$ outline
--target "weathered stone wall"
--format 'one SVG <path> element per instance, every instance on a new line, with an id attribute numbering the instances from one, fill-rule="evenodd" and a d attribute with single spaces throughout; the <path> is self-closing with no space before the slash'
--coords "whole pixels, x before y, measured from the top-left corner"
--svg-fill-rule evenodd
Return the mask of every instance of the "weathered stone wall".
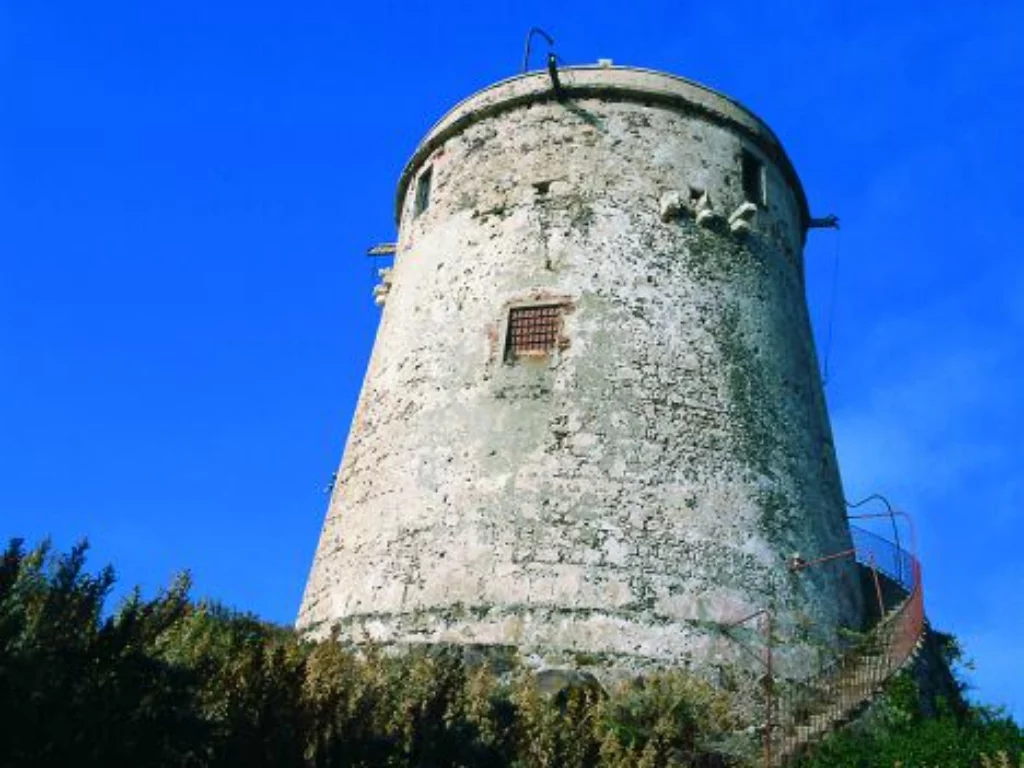
<path id="1" fill-rule="evenodd" d="M 720 625 L 774 604 L 783 632 L 825 636 L 843 624 L 858 626 L 861 607 L 855 573 L 844 563 L 792 575 L 786 564 L 794 551 L 810 558 L 850 547 L 838 474 L 803 293 L 802 244 L 807 212 L 796 178 L 770 131 L 732 102 L 701 89 L 703 104 L 669 76 L 621 69 L 576 71 L 581 83 L 634 74 L 628 88 L 571 92 L 563 103 L 552 99 L 545 74 L 517 78 L 466 101 L 426 139 L 403 180 L 398 252 L 377 339 L 299 618 L 299 626 L 321 633 L 335 623 L 349 640 L 515 644 L 546 657 L 582 654 L 620 664 L 736 658 L 736 644 L 722 638 Z M 545 357 L 507 362 L 504 353 L 509 307 L 538 302 L 564 305 L 560 347 Z M 759 210 L 748 235 L 732 233 L 726 220 L 744 201 L 740 158 L 744 148 L 764 162 L 767 205 Z M 662 215 L 674 191 L 688 204 L 702 190 L 719 218 L 698 226 L 691 206 Z M 430 205 L 417 216 L 415 176 L 430 167 Z M 654 95 L 673 88 L 683 95 L 674 102 Z"/>

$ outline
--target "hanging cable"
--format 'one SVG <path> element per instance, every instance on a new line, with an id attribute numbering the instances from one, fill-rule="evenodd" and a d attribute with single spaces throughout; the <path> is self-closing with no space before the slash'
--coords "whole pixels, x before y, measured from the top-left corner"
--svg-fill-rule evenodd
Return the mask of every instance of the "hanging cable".
<path id="1" fill-rule="evenodd" d="M 841 232 L 837 225 L 833 251 L 833 264 L 826 329 L 826 335 L 823 358 L 822 383 L 823 388 L 828 386 L 830 372 L 830 361 L 832 348 L 835 311 L 838 291 L 839 259 L 841 247 Z"/>

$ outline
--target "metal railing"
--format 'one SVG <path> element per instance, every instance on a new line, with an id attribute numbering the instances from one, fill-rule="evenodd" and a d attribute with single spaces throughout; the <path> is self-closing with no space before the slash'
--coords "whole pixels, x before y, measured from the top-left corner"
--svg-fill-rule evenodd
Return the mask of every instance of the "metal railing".
<path id="1" fill-rule="evenodd" d="M 853 541 L 856 561 L 869 568 L 873 566 L 898 585 L 908 594 L 912 591 L 915 585 L 914 565 L 916 561 L 913 555 L 881 536 L 856 526 L 850 526 L 850 532 Z"/>
<path id="2" fill-rule="evenodd" d="M 851 648 L 822 666 L 816 674 L 799 681 L 769 681 L 767 726 L 764 730 L 766 765 L 783 766 L 827 733 L 853 716 L 880 693 L 884 684 L 911 660 L 923 635 L 925 623 L 920 563 L 913 554 L 871 532 L 851 526 L 854 548 L 848 552 L 822 559 L 821 562 L 848 554 L 871 574 L 878 597 L 880 621 Z"/>

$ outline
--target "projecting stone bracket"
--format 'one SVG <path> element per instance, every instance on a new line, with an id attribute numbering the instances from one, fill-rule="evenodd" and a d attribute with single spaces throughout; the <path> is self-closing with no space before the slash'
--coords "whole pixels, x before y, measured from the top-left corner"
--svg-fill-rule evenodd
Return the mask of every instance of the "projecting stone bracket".
<path id="1" fill-rule="evenodd" d="M 758 210 L 756 205 L 749 202 L 745 202 L 738 207 L 729 217 L 729 228 L 735 234 L 746 234 L 750 232 Z"/>
<path id="2" fill-rule="evenodd" d="M 659 200 L 659 212 L 661 220 L 665 222 L 681 219 L 685 216 L 693 216 L 697 224 L 706 228 L 715 228 L 722 220 L 722 216 L 714 210 L 708 192 L 702 188 L 690 187 L 688 195 L 678 190 L 670 190 L 664 193 Z"/>
<path id="3" fill-rule="evenodd" d="M 373 296 L 375 305 L 382 308 L 386 302 L 386 298 L 390 291 L 393 280 L 393 269 L 390 267 L 378 269 L 378 275 L 382 281 L 373 287 Z"/>
<path id="4" fill-rule="evenodd" d="M 709 193 L 705 190 L 695 188 L 691 188 L 690 193 L 691 204 L 694 210 L 696 223 L 700 226 L 709 229 L 714 229 L 722 222 L 722 218 L 721 214 L 714 210 Z"/>
<path id="5" fill-rule="evenodd" d="M 729 231 L 737 235 L 745 235 L 751 231 L 758 211 L 757 205 L 746 201 L 735 209 L 726 220 L 724 216 L 714 208 L 709 193 L 702 188 L 690 187 L 688 195 L 678 190 L 669 190 L 659 198 L 659 214 L 662 221 L 667 222 L 681 219 L 686 216 L 692 216 L 699 226 L 708 229 L 724 231 L 723 225 L 727 223 Z"/>
<path id="6" fill-rule="evenodd" d="M 670 190 L 662 195 L 659 201 L 659 212 L 661 220 L 666 223 L 675 219 L 679 219 L 690 211 L 684 199 L 682 193 L 677 190 Z"/>

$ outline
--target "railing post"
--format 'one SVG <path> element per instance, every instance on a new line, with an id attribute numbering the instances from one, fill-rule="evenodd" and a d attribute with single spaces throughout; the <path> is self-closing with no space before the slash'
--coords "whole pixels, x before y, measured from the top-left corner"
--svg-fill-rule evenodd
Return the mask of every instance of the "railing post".
<path id="1" fill-rule="evenodd" d="M 769 610 L 765 615 L 766 635 L 766 715 L 764 747 L 765 751 L 765 768 L 772 768 L 773 708 L 774 687 L 773 672 L 772 627 L 772 614 Z"/>
<path id="2" fill-rule="evenodd" d="M 879 623 L 883 620 L 885 616 L 884 602 L 879 578 L 876 566 L 874 554 L 869 554 L 869 561 L 874 583 L 879 609 Z"/>

